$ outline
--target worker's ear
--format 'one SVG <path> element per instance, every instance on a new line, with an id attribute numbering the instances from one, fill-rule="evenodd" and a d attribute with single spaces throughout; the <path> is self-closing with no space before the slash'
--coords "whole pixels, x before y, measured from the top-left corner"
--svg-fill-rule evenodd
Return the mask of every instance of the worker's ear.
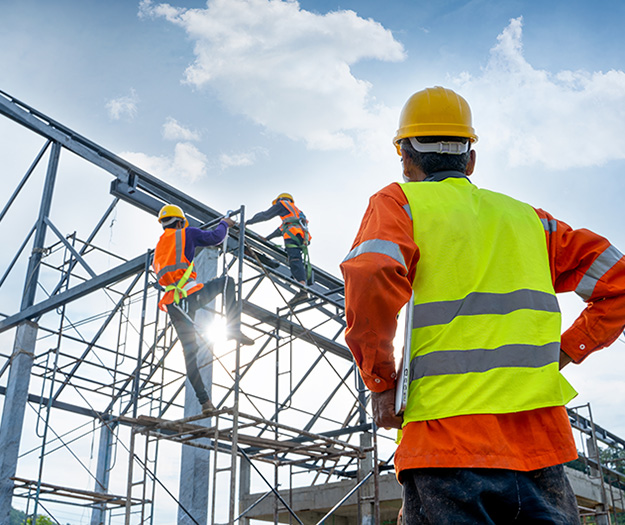
<path id="1" fill-rule="evenodd" d="M 473 149 L 469 151 L 470 155 L 469 160 L 465 169 L 465 173 L 468 177 L 469 176 L 474 172 L 476 161 L 476 153 Z"/>
<path id="2" fill-rule="evenodd" d="M 420 168 L 417 168 L 408 153 L 403 149 L 401 149 L 402 165 L 403 177 L 405 182 L 410 182 L 423 181 L 427 177 Z"/>

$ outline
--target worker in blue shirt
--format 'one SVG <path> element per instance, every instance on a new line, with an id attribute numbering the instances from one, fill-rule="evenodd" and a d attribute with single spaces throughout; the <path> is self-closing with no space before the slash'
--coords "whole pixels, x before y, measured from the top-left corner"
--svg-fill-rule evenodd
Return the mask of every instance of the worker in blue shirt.
<path id="1" fill-rule="evenodd" d="M 249 225 L 269 220 L 275 217 L 280 217 L 282 221 L 281 225 L 265 239 L 269 240 L 279 236 L 283 237 L 292 277 L 304 287 L 313 283 L 312 267 L 309 260 L 308 247 L 311 238 L 308 228 L 308 221 L 304 213 L 295 206 L 293 196 L 287 193 L 281 193 L 272 203 L 270 208 L 254 215 L 245 225 Z M 290 306 L 305 301 L 308 297 L 308 292 L 302 288 L 289 302 Z"/>

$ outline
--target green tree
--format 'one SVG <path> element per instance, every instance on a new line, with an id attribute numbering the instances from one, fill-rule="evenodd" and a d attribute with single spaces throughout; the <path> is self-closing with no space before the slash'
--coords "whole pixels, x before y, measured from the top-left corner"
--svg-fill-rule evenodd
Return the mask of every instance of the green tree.
<path id="1" fill-rule="evenodd" d="M 625 474 L 625 450 L 620 448 L 609 447 L 601 450 L 599 454 L 600 455 L 601 463 L 614 471 Z M 625 490 L 625 483 L 619 480 L 615 480 L 614 477 L 606 474 L 606 481 L 621 490 Z M 617 525 L 625 525 L 625 513 L 621 512 L 613 514 L 613 522 Z"/>
<path id="2" fill-rule="evenodd" d="M 26 516 L 27 515 L 23 512 L 12 508 L 10 514 L 10 518 L 9 525 L 21 525 L 25 522 Z"/>
<path id="3" fill-rule="evenodd" d="M 602 464 L 603 464 L 616 471 L 625 474 L 625 450 L 609 447 L 600 450 L 600 457 Z"/>
<path id="4" fill-rule="evenodd" d="M 35 521 L 35 525 L 55 525 L 55 523 L 52 519 L 48 517 L 43 515 L 38 515 Z M 26 525 L 32 525 L 32 518 L 28 518 L 26 522 Z"/>

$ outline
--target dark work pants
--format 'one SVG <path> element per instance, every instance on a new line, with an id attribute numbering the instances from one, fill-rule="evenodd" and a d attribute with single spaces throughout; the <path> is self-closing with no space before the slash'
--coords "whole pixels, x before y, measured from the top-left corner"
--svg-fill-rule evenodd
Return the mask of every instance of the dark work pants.
<path id="1" fill-rule="evenodd" d="M 571 525 L 580 523 L 576 500 L 562 465 L 526 472 L 498 469 L 425 468 L 402 471 L 401 476 L 403 488 L 404 522 L 408 525 L 426 524 L 435 525 L 487 524 L 491 525 L 524 524 L 546 524 Z"/>
<path id="2" fill-rule="evenodd" d="M 293 278 L 300 282 L 304 282 L 308 284 L 307 279 L 306 270 L 303 261 L 302 256 L 302 252 L 301 248 L 295 247 L 286 246 L 285 248 L 288 258 L 288 260 L 291 272 Z"/>
<path id="3" fill-rule="evenodd" d="M 182 346 L 188 378 L 194 390 L 200 404 L 206 402 L 209 398 L 199 370 L 197 361 L 200 344 L 197 337 L 195 327 L 189 319 L 194 320 L 196 311 L 212 301 L 220 293 L 224 292 L 224 276 L 204 283 L 204 287 L 181 301 L 178 307 L 171 305 L 167 305 L 168 313 Z M 233 319 L 235 303 L 234 280 L 228 276 L 226 288 L 226 297 L 225 302 L 226 316 L 229 321 Z"/>

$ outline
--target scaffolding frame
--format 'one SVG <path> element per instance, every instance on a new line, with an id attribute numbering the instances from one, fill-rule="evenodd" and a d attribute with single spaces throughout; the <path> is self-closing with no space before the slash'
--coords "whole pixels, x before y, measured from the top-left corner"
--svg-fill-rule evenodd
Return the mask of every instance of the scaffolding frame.
<path id="1" fill-rule="evenodd" d="M 599 444 L 602 443 L 607 448 L 618 452 L 621 456 L 625 457 L 625 440 L 608 431 L 594 422 L 590 403 L 566 408 L 572 428 L 580 433 L 582 449 L 579 458 L 585 465 L 587 475 L 598 482 L 600 494 L 599 504 L 593 508 L 587 507 L 580 507 L 580 513 L 583 523 L 591 522 L 597 525 L 607 525 L 619 522 L 625 514 L 625 473 L 612 469 L 605 465 L 601 457 Z"/>
<path id="2" fill-rule="evenodd" d="M 235 504 L 256 483 L 275 498 L 275 522 L 280 508 L 290 508 L 278 489 L 282 484 L 308 486 L 335 480 L 349 479 L 360 493 L 358 514 L 369 523 L 379 523 L 377 432 L 366 410 L 368 397 L 348 349 L 340 342 L 345 328 L 343 282 L 315 266 L 315 283 L 309 289 L 309 300 L 291 308 L 287 300 L 301 288 L 291 277 L 285 250 L 242 228 L 232 230 L 221 253 L 225 269 L 236 272 L 239 313 L 245 330 L 254 331 L 255 346 L 244 350 L 238 345 L 222 352 L 206 342 L 215 376 L 212 386 L 217 409 L 211 416 L 184 416 L 184 368 L 174 357 L 179 346 L 170 322 L 155 306 L 161 294 L 150 268 L 152 252 L 121 254 L 101 246 L 104 226 L 119 207 L 126 204 L 155 216 L 165 202 L 183 207 L 192 226 L 205 227 L 218 222 L 222 214 L 137 167 L 17 99 L 0 90 L 0 113 L 44 142 L 0 214 L 0 225 L 7 222 L 26 188 L 31 186 L 45 158 L 48 162 L 37 219 L 9 260 L 0 281 L 0 294 L 9 290 L 26 258 L 28 262 L 21 304 L 0 315 L 0 335 L 14 334 L 14 352 L 0 355 L 0 392 L 5 398 L 0 429 L 0 475 L 9 474 L 0 488 L 0 507 L 15 498 L 27 498 L 29 515 L 46 513 L 54 519 L 54 510 L 75 507 L 91 514 L 91 523 L 159 523 L 154 517 L 155 504 L 163 494 L 179 507 L 179 523 L 199 523 L 160 476 L 159 454 L 163 441 L 211 451 L 211 523 L 245 521 L 245 510 Z M 62 152 L 69 152 L 111 177 L 110 202 L 86 234 L 82 223 L 70 234 L 63 234 L 53 219 L 52 203 Z M 57 455 L 74 463 L 95 490 L 83 490 L 62 481 L 63 475 L 49 466 Z M 229 471 L 227 520 L 219 508 L 217 474 Z M 95 467 L 90 464 L 98 441 Z M 34 419 L 35 430 L 23 426 Z M 243 225 L 245 207 L 238 210 Z M 291 509 L 292 521 L 302 522 Z"/>

